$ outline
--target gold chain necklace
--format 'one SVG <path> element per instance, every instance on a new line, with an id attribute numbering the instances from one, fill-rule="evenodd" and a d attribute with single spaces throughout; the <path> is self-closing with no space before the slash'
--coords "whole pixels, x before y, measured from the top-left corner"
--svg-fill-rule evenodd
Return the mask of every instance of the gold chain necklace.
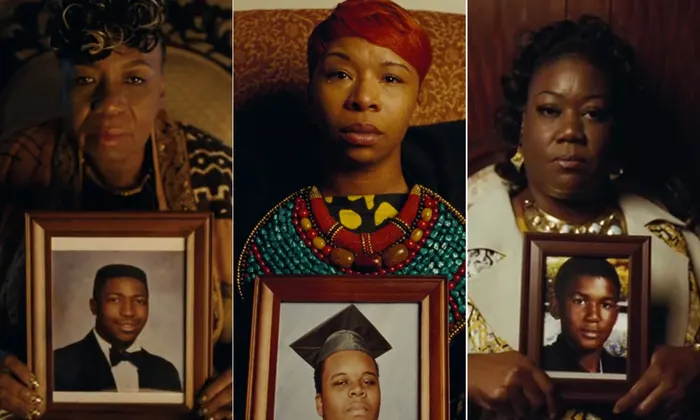
<path id="1" fill-rule="evenodd" d="M 532 200 L 526 199 L 524 202 L 524 221 L 529 231 L 546 233 L 575 234 L 604 235 L 610 236 L 626 234 L 626 227 L 624 217 L 619 209 L 612 210 L 604 216 L 600 216 L 581 224 L 574 224 L 566 222 L 547 213 L 538 207 Z"/>
<path id="2" fill-rule="evenodd" d="M 143 190 L 151 175 L 147 172 L 140 182 L 133 187 L 125 189 L 119 189 L 108 186 L 100 180 L 89 164 L 85 164 L 85 173 L 96 185 L 110 193 L 115 195 L 119 195 L 125 197 L 131 196 L 139 193 Z"/>

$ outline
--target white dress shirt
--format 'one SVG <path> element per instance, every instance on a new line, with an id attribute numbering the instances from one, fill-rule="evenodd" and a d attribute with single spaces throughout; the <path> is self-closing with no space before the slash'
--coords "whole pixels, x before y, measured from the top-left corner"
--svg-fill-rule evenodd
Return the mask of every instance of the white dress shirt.
<path id="1" fill-rule="evenodd" d="M 118 392 L 139 392 L 139 380 L 137 367 L 129 361 L 124 361 L 110 368 L 115 381 Z M 111 344 L 102 338 L 93 327 L 93 332 L 104 354 L 107 361 L 111 367 L 110 357 L 110 352 Z M 126 351 L 129 353 L 135 352 L 141 350 L 141 346 L 135 341 Z"/>

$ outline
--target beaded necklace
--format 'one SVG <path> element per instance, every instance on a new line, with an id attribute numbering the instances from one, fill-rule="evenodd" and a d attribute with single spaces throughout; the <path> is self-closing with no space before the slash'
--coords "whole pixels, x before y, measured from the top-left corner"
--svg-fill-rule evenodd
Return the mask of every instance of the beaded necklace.
<path id="1" fill-rule="evenodd" d="M 332 217 L 317 187 L 308 187 L 289 196 L 272 209 L 256 226 L 246 242 L 238 265 L 236 282 L 239 294 L 243 297 L 250 292 L 252 283 L 256 276 L 269 274 L 336 275 L 352 274 L 372 276 L 385 275 L 410 276 L 444 276 L 448 279 L 449 297 L 449 335 L 450 339 L 465 327 L 466 293 L 466 236 L 465 219 L 448 203 L 434 192 L 417 184 L 412 189 L 406 202 L 397 215 L 373 233 L 356 233 L 344 227 Z"/>

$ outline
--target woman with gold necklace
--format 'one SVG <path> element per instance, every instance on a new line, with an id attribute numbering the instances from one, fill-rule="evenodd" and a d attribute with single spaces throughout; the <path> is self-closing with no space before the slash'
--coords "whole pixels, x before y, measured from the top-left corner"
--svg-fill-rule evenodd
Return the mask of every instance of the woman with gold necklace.
<path id="1" fill-rule="evenodd" d="M 639 95 L 632 49 L 612 32 L 606 24 L 594 18 L 584 17 L 577 22 L 562 21 L 532 33 L 515 60 L 513 71 L 503 82 L 506 104 L 500 115 L 505 140 L 512 144 L 512 159 L 496 165 L 495 172 L 485 178 L 482 193 L 470 208 L 468 328 L 468 391 L 470 408 L 508 418 L 545 418 L 586 419 L 609 418 L 614 412 L 654 418 L 699 418 L 686 408 L 692 396 L 689 384 L 700 375 L 700 306 L 695 269 L 700 268 L 700 243 L 679 204 L 667 196 L 633 194 L 625 178 L 652 190 L 654 178 L 666 178 L 640 158 L 645 133 L 635 133 L 644 117 L 638 113 Z M 517 350 L 520 324 L 522 237 L 523 232 L 567 233 L 593 235 L 651 235 L 652 247 L 651 276 L 652 305 L 666 308 L 665 342 L 655 350 L 648 369 L 628 394 L 609 407 L 556 407 L 553 385 L 547 375 Z M 532 417 L 532 412 L 540 412 L 543 417 Z M 674 198 L 683 196 L 676 188 Z"/>
<path id="2" fill-rule="evenodd" d="M 430 41 L 424 29 L 401 7 L 388 0 L 348 0 L 339 4 L 330 16 L 315 28 L 308 41 L 309 99 L 322 140 L 324 175 L 318 186 L 308 187 L 291 195 L 272 209 L 255 228 L 245 244 L 238 266 L 236 287 L 243 301 L 234 305 L 238 313 L 251 299 L 255 276 L 267 274 L 288 274 L 341 276 L 347 274 L 367 275 L 367 282 L 380 275 L 441 275 L 447 278 L 450 287 L 449 330 L 452 352 L 453 401 L 464 395 L 464 371 L 465 347 L 463 339 L 465 298 L 465 219 L 448 203 L 434 192 L 422 186 L 411 184 L 402 171 L 401 145 L 413 112 L 418 105 L 419 92 L 431 63 Z M 241 334 L 251 315 L 243 313 L 236 320 L 236 335 Z M 241 353 L 244 346 L 237 346 L 236 366 L 245 366 Z M 465 416 L 454 408 L 452 416 Z M 242 377 L 236 388 L 245 388 Z"/>

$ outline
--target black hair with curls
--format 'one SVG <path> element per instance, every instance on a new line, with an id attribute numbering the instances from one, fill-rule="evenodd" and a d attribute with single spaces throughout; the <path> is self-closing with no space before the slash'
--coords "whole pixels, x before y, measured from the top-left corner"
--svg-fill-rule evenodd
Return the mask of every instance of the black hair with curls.
<path id="1" fill-rule="evenodd" d="M 125 46 L 147 53 L 164 44 L 161 28 L 166 19 L 165 0 L 48 0 L 46 5 L 51 15 L 49 26 L 51 47 L 61 59 L 95 62 L 107 58 L 116 47 Z"/>
<path id="2" fill-rule="evenodd" d="M 502 78 L 501 83 L 505 101 L 497 114 L 497 124 L 507 148 L 503 160 L 495 165 L 495 171 L 509 184 L 512 195 L 527 187 L 524 165 L 519 170 L 509 161 L 515 154 L 519 145 L 522 116 L 527 100 L 529 87 L 533 76 L 542 66 L 564 56 L 576 56 L 584 59 L 604 73 L 611 89 L 611 111 L 614 122 L 612 136 L 611 161 L 625 172 L 615 184 L 652 199 L 678 217 L 693 222 L 696 218 L 698 206 L 687 190 L 688 183 L 681 183 L 681 179 L 697 179 L 691 164 L 683 161 L 682 143 L 668 144 L 681 137 L 668 134 L 670 125 L 660 121 L 664 113 L 660 106 L 643 87 L 641 74 L 632 46 L 616 35 L 607 23 L 597 17 L 586 15 L 575 21 L 569 20 L 558 21 L 535 31 L 528 32 L 523 36 L 510 73 Z"/>

